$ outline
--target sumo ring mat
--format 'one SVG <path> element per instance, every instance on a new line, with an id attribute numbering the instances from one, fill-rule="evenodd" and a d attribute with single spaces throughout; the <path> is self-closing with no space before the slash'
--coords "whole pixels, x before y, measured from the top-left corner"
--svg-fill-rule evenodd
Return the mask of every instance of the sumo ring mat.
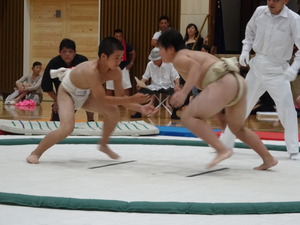
<path id="1" fill-rule="evenodd" d="M 300 213 L 300 201 L 296 201 L 297 196 L 287 190 L 298 189 L 300 182 L 295 176 L 300 168 L 299 163 L 287 159 L 284 145 L 272 144 L 265 145 L 279 161 L 279 165 L 267 171 L 256 171 L 251 168 L 261 164 L 260 158 L 244 144 L 236 143 L 233 156 L 216 167 L 210 170 L 205 170 L 205 165 L 211 161 L 215 152 L 202 141 L 195 139 L 159 139 L 151 138 L 111 138 L 110 143 L 111 148 L 121 155 L 121 159 L 117 161 L 109 159 L 97 150 L 97 144 L 100 138 L 68 138 L 53 147 L 42 156 L 38 165 L 26 164 L 25 159 L 39 142 L 42 138 L 0 139 L 1 168 L 9 173 L 1 174 L 0 204 L 33 207 L 75 210 L 171 214 L 235 215 L 250 214 Z"/>

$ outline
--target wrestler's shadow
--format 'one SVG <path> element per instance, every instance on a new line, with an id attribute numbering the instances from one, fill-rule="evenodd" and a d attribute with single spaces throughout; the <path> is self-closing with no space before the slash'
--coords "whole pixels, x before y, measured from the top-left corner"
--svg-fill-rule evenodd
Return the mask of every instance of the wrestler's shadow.
<path id="1" fill-rule="evenodd" d="M 89 168 L 95 166 L 104 166 L 109 164 L 121 162 L 121 160 L 114 160 L 109 158 L 105 159 L 86 159 L 88 158 L 82 159 L 75 158 L 73 159 L 60 159 L 60 160 L 56 158 L 57 159 L 50 160 L 52 159 L 49 159 L 41 161 L 40 162 L 43 166 L 52 167 L 59 168 L 57 167 L 66 168 L 85 168 L 83 169 Z"/>

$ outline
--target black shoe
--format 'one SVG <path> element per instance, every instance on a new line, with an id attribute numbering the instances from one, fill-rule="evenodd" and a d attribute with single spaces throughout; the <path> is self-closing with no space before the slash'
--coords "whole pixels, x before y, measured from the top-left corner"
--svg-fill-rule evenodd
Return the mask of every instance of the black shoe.
<path id="1" fill-rule="evenodd" d="M 136 114 L 129 116 L 132 118 L 141 118 L 142 116 L 142 114 L 138 112 L 134 113 Z"/>
<path id="2" fill-rule="evenodd" d="M 171 117 L 171 119 L 178 120 L 182 119 L 181 118 L 175 114 L 172 114 Z"/>

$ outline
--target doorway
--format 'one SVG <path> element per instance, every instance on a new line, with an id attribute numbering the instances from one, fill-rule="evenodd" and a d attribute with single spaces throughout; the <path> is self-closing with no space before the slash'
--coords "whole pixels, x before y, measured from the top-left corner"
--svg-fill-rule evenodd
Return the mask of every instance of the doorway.
<path id="1" fill-rule="evenodd" d="M 58 50 L 59 44 L 63 38 L 69 38 L 75 41 L 78 53 L 84 55 L 90 60 L 97 58 L 98 36 L 99 32 L 98 19 L 98 10 L 99 0 L 54 0 L 50 1 L 38 0 L 30 0 L 30 61 L 31 65 L 35 61 L 39 61 L 43 63 L 43 68 L 47 65 L 50 59 L 58 55 Z"/>

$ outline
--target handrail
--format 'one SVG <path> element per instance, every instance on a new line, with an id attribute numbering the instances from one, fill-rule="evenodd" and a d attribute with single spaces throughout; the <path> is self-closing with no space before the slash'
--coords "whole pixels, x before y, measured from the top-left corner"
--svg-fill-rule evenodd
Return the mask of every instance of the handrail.
<path id="1" fill-rule="evenodd" d="M 208 21 L 209 15 L 206 15 L 206 16 L 202 24 L 200 29 L 199 30 L 198 34 L 193 45 L 192 49 L 193 51 L 197 43 L 199 38 L 201 37 L 201 33 L 203 29 L 206 22 Z"/>

